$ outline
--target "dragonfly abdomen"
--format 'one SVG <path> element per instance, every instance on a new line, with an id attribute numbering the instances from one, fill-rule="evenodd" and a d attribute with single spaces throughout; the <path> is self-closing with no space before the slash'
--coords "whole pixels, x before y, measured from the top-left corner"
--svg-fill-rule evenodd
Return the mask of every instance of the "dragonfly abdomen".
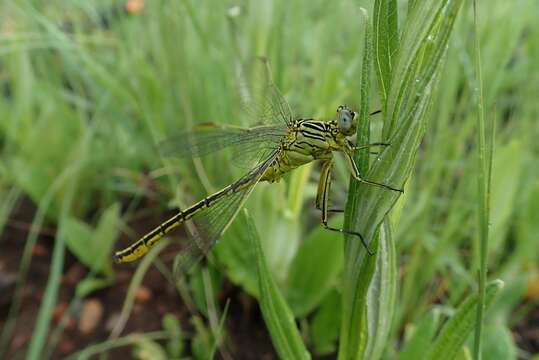
<path id="1" fill-rule="evenodd" d="M 222 198 L 230 194 L 241 190 L 251 185 L 251 182 L 256 180 L 259 172 L 254 171 L 246 176 L 211 195 L 206 197 L 188 208 L 182 211 L 181 210 L 175 215 L 145 235 L 139 240 L 130 246 L 114 254 L 114 260 L 118 263 L 130 262 L 136 260 L 148 252 L 153 245 L 172 230 L 195 216 L 202 210 L 211 206 Z"/>

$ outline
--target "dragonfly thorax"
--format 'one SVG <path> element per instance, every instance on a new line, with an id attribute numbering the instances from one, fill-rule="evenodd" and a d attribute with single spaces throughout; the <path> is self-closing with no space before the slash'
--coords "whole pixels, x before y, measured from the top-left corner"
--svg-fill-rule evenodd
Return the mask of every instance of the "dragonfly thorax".
<path id="1" fill-rule="evenodd" d="M 261 180 L 272 182 L 278 181 L 287 173 L 298 167 L 316 160 L 327 160 L 332 158 L 332 152 L 337 151 L 350 152 L 352 149 L 346 134 L 342 131 L 344 127 L 348 134 L 351 129 L 355 129 L 355 112 L 344 113 L 340 119 L 328 121 L 319 121 L 311 119 L 299 119 L 294 121 L 289 127 L 289 131 L 283 139 L 279 148 L 278 153 L 270 167 L 267 168 Z"/>

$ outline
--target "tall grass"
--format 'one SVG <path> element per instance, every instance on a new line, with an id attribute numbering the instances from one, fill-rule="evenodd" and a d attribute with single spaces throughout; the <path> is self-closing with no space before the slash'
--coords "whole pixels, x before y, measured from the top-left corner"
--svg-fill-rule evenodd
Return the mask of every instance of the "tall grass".
<path id="1" fill-rule="evenodd" d="M 39 229 L 46 223 L 58 226 L 51 276 L 28 355 L 39 354 L 47 339 L 63 261 L 62 244 L 95 274 L 80 295 L 114 280 L 108 254 L 116 242 L 138 237 L 127 225 L 146 211 L 159 213 L 179 205 L 184 206 L 242 175 L 246 170 L 228 164 L 226 152 L 192 162 L 162 159 L 155 145 L 199 122 L 252 125 L 235 96 L 245 65 L 256 55 L 268 56 L 275 81 L 298 115 L 331 119 L 338 105 L 345 103 L 360 111 L 362 128 L 356 141 L 388 141 L 392 144 L 379 155 L 358 154 L 366 178 L 406 187 L 403 196 L 351 182 L 344 162 L 337 155 L 331 199 L 340 208 L 347 200 L 347 214 L 330 219 L 337 227 L 343 223 L 361 231 L 378 255 L 369 258 L 359 242 L 322 230 L 313 207 L 318 171 L 316 165 L 301 168 L 281 183 L 259 185 L 248 204 L 250 217 L 242 213 L 212 252 L 210 266 L 247 293 L 258 297 L 265 317 L 270 334 L 289 334 L 274 342 L 278 354 L 286 354 L 287 339 L 301 355 L 337 354 L 341 358 L 452 358 L 472 345 L 471 336 L 476 320 L 477 267 L 489 257 L 489 277 L 503 280 L 484 285 L 489 314 L 485 317 L 480 350 L 491 358 L 516 358 L 517 348 L 510 332 L 516 325 L 511 316 L 524 303 L 524 310 L 537 302 L 526 293 L 539 259 L 537 209 L 539 201 L 537 129 L 539 80 L 539 32 L 533 15 L 539 8 L 533 0 L 479 2 L 476 38 L 469 36 L 474 20 L 471 6 L 459 0 L 326 2 L 321 0 L 224 2 L 148 1 L 140 14 L 128 15 L 114 10 L 114 1 L 49 3 L 7 0 L 2 5 L 0 32 L 0 187 L 0 224 L 10 225 L 11 204 L 23 195 L 39 207 L 19 270 L 21 290 Z M 490 229 L 488 246 L 481 249 L 477 242 L 476 191 L 478 133 L 476 123 L 474 50 L 482 55 L 483 109 L 496 126 L 490 190 Z M 20 296 L 15 297 L 0 336 L 0 356 L 7 352 L 20 311 Z M 205 272 L 194 272 L 187 291 L 203 314 L 209 312 L 198 287 Z M 80 350 L 86 355 L 135 342 L 129 335 Z M 100 261 L 88 261 L 80 243 L 107 251 L 93 253 Z M 154 199 L 152 209 L 142 209 L 141 199 Z M 382 108 L 382 115 L 368 117 L 367 113 Z"/>

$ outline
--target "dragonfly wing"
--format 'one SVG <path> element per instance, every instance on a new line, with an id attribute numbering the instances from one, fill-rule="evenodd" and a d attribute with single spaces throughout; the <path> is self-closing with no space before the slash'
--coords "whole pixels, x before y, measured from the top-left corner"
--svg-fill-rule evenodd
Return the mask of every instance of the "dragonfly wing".
<path id="1" fill-rule="evenodd" d="M 257 152 L 261 149 L 276 149 L 283 137 L 287 132 L 286 126 L 282 125 L 264 125 L 246 129 L 244 128 L 228 126 L 206 125 L 199 126 L 192 131 L 180 133 L 160 143 L 159 148 L 164 156 L 172 156 L 181 158 L 200 157 L 232 146 L 234 154 L 246 154 L 252 152 Z"/>
<path id="2" fill-rule="evenodd" d="M 266 58 L 261 57 L 254 61 L 251 71 L 251 83 L 250 87 L 244 77 L 240 77 L 240 101 L 245 112 L 253 120 L 265 124 L 273 124 L 280 123 L 288 126 L 295 117 L 288 103 L 274 82 L 273 79 L 269 62 Z"/>
<path id="3" fill-rule="evenodd" d="M 174 267 L 174 275 L 178 276 L 187 272 L 199 261 L 207 254 L 224 233 L 242 207 L 256 185 L 260 180 L 265 170 L 269 167 L 276 156 L 277 152 L 273 150 L 273 154 L 259 166 L 251 171 L 231 185 L 236 190 L 216 201 L 210 206 L 206 207 L 194 216 L 191 221 L 194 225 L 193 238 L 191 242 L 176 256 Z"/>

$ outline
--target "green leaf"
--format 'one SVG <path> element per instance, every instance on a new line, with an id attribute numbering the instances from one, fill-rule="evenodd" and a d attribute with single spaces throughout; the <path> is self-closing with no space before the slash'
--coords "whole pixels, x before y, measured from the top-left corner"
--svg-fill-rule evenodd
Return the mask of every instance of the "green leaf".
<path id="1" fill-rule="evenodd" d="M 370 284 L 375 272 L 378 256 L 381 256 L 379 249 L 379 236 L 375 235 L 374 241 L 370 243 L 371 250 L 376 254 L 367 256 L 366 260 L 362 262 L 360 267 L 357 271 L 358 281 L 354 287 L 346 286 L 342 295 L 353 298 L 351 304 L 343 302 L 343 315 L 341 326 L 340 346 L 339 351 L 339 358 L 346 359 L 364 358 L 369 338 L 369 329 L 372 325 L 368 317 L 367 306 L 367 296 Z M 353 310 L 344 307 L 345 306 L 351 306 Z M 347 318 L 347 314 L 353 315 Z M 348 342 L 343 342 L 344 338 Z"/>
<path id="2" fill-rule="evenodd" d="M 78 283 L 76 287 L 75 293 L 78 298 L 83 298 L 89 294 L 95 291 L 111 286 L 114 282 L 114 275 L 103 277 L 105 278 L 88 275 L 88 276 Z"/>
<path id="3" fill-rule="evenodd" d="M 522 155 L 523 151 L 522 144 L 519 140 L 514 140 L 505 145 L 497 147 L 494 156 L 492 168 L 493 170 L 492 179 L 490 217 L 490 224 L 489 250 L 503 249 L 503 247 L 501 243 L 505 237 L 509 227 L 509 221 L 515 210 L 515 198 L 520 184 L 523 159 Z"/>
<path id="4" fill-rule="evenodd" d="M 37 319 L 33 332 L 26 358 L 32 360 L 39 359 L 48 335 L 51 320 L 53 315 L 54 307 L 57 301 L 65 255 L 65 241 L 60 229 L 55 241 L 50 270 L 45 292 L 42 298 Z"/>
<path id="5" fill-rule="evenodd" d="M 389 219 L 386 217 L 380 228 L 380 241 L 375 272 L 368 291 L 367 298 L 368 326 L 368 338 L 367 347 L 364 358 L 371 359 L 376 359 L 381 357 L 383 351 L 387 349 L 388 338 L 391 328 L 396 301 L 397 279 L 396 250 Z"/>
<path id="6" fill-rule="evenodd" d="M 169 357 L 175 358 L 179 358 L 182 354 L 184 350 L 184 346 L 182 330 L 179 322 L 175 315 L 168 313 L 163 316 L 162 323 L 163 329 L 167 331 L 170 335 L 170 338 L 167 343 L 167 353 Z"/>
<path id="7" fill-rule="evenodd" d="M 92 272 L 103 273 L 108 275 L 112 274 L 111 252 L 114 243 L 118 235 L 120 212 L 120 208 L 119 204 L 114 204 L 105 210 L 100 219 L 99 223 L 94 231 L 89 225 L 75 218 L 71 217 L 66 218 L 64 228 L 66 236 L 66 242 L 69 249 L 81 262 L 90 268 Z"/>
<path id="8" fill-rule="evenodd" d="M 90 268 L 95 260 L 91 255 L 89 249 L 91 245 L 93 237 L 93 229 L 85 223 L 73 217 L 69 217 L 65 219 L 64 229 L 66 236 L 66 241 L 68 249 L 83 263 Z"/>
<path id="9" fill-rule="evenodd" d="M 103 212 L 96 229 L 94 233 L 94 237 L 91 245 L 93 254 L 95 257 L 92 267 L 99 268 L 109 274 L 112 273 L 111 253 L 115 242 L 119 234 L 120 212 L 120 203 L 114 203 Z"/>
<path id="10" fill-rule="evenodd" d="M 192 318 L 192 320 L 196 333 L 191 342 L 191 351 L 196 359 L 206 360 L 212 359 L 211 355 L 213 351 L 215 343 L 215 340 L 210 330 L 204 324 L 203 320 L 200 317 L 196 316 Z"/>
<path id="11" fill-rule="evenodd" d="M 510 330 L 505 325 L 493 323 L 488 325 L 484 329 L 482 347 L 482 358 L 490 360 L 517 360 L 517 349 Z"/>
<path id="12" fill-rule="evenodd" d="M 335 283 L 342 269 L 343 263 L 343 240 L 341 236 L 327 230 L 320 226 L 315 229 L 303 243 L 293 261 L 288 278 L 286 296 L 287 301 L 291 308 L 295 316 L 300 317 L 304 316 L 311 312 L 322 300 L 329 292 Z M 342 224 L 342 217 L 333 217 L 329 225 Z"/>
<path id="13" fill-rule="evenodd" d="M 437 330 L 440 318 L 440 311 L 436 308 L 425 315 L 421 321 L 409 331 L 407 330 L 406 335 L 407 339 L 398 357 L 398 360 L 410 360 L 423 359 L 425 356 L 429 346 Z"/>
<path id="14" fill-rule="evenodd" d="M 213 253 L 216 255 L 220 263 L 223 264 L 228 278 L 234 283 L 241 286 L 248 293 L 253 296 L 257 296 L 258 292 L 256 273 L 256 265 L 253 260 L 254 258 L 253 251 L 250 245 L 249 235 L 247 231 L 247 219 L 241 211 L 227 230 L 222 240 L 214 249 Z"/>
<path id="15" fill-rule="evenodd" d="M 215 293 L 208 293 L 208 288 L 205 283 L 208 279 L 204 280 L 204 273 L 205 269 L 198 263 L 190 272 L 189 281 L 189 287 L 191 290 L 193 299 L 196 306 L 199 311 L 206 316 L 208 316 L 208 301 L 215 297 Z M 210 289 L 218 289 L 222 278 L 221 274 L 216 270 L 214 266 L 208 266 L 209 280 L 211 284 Z"/>
<path id="16" fill-rule="evenodd" d="M 143 334 L 135 341 L 134 345 L 133 354 L 134 358 L 139 359 L 165 360 L 169 358 L 166 353 L 162 346 L 157 342 L 147 338 Z"/>
<path id="17" fill-rule="evenodd" d="M 314 348 L 315 353 L 318 355 L 324 355 L 335 352 L 336 342 L 338 338 L 341 312 L 341 298 L 339 294 L 336 290 L 332 290 L 327 294 L 313 318 L 311 328 L 311 338 Z"/>
<path id="18" fill-rule="evenodd" d="M 426 114 L 431 101 L 434 86 L 441 67 L 441 60 L 446 51 L 448 38 L 463 0 L 431 1 L 417 2 L 407 21 L 393 72 L 383 133 L 383 139 L 391 144 L 382 151 L 377 160 L 366 174 L 364 178 L 398 187 L 402 187 L 412 171 L 415 163 L 415 157 L 425 130 L 427 118 Z M 346 241 L 345 275 L 343 295 L 343 321 L 339 354 L 339 359 L 349 359 L 361 357 L 359 352 L 361 333 L 360 324 L 364 310 L 358 305 L 362 302 L 358 295 L 359 284 L 365 283 L 365 275 L 359 271 L 366 261 L 366 253 L 359 241 Z M 397 192 L 357 183 L 352 180 L 345 218 L 346 227 L 360 232 L 368 243 L 377 239 L 375 235 L 380 225 L 399 197 Z M 361 86 L 362 102 L 362 109 L 369 104 L 365 96 L 368 92 L 368 76 L 362 76 Z M 359 121 L 366 121 L 365 113 L 361 112 Z"/>
<path id="19" fill-rule="evenodd" d="M 397 4 L 396 0 L 376 0 L 374 4 L 373 17 L 373 38 L 375 65 L 379 86 L 381 101 L 385 110 L 391 82 L 391 75 L 398 49 L 398 19 Z"/>
<path id="20" fill-rule="evenodd" d="M 310 359 L 310 355 L 303 343 L 292 313 L 280 291 L 276 285 L 266 264 L 259 237 L 252 220 L 245 209 L 244 211 L 248 224 L 248 232 L 251 239 L 251 245 L 254 249 L 256 259 L 259 290 L 259 301 L 263 317 L 271 336 L 272 342 L 277 352 L 282 359 Z"/>
<path id="21" fill-rule="evenodd" d="M 476 314 L 478 298 L 478 293 L 473 293 L 460 305 L 456 312 L 445 324 L 437 338 L 429 349 L 426 359 L 438 360 L 453 359 L 461 349 L 474 328 L 476 321 Z M 495 280 L 488 285 L 486 289 L 485 306 L 487 310 L 493 302 L 496 296 L 503 287 L 503 282 L 500 280 Z"/>
<path id="22" fill-rule="evenodd" d="M 356 260 L 357 254 L 365 251 L 362 247 L 362 242 L 355 238 L 347 237 L 345 244 L 345 262 L 344 285 L 342 300 L 343 313 L 341 319 L 340 342 L 338 358 L 342 360 L 356 358 L 361 355 L 366 343 L 366 326 L 367 322 L 365 318 L 366 312 L 365 306 L 368 287 L 374 273 L 375 256 L 369 257 L 368 261 L 358 264 Z M 369 78 L 371 67 L 372 50 L 371 43 L 371 34 L 368 15 L 364 12 L 363 20 L 365 32 L 361 82 L 360 88 L 361 94 L 361 103 L 357 133 L 357 144 L 366 144 L 370 142 L 370 121 L 368 113 L 370 93 L 370 83 Z M 359 182 L 351 178 L 349 188 L 349 193 L 346 205 L 345 217 L 343 227 L 347 229 L 356 229 L 359 217 L 362 216 L 359 209 L 362 199 L 359 194 Z M 358 166 L 361 173 L 367 172 L 369 165 L 369 154 L 367 150 L 358 152 L 354 159 Z"/>

